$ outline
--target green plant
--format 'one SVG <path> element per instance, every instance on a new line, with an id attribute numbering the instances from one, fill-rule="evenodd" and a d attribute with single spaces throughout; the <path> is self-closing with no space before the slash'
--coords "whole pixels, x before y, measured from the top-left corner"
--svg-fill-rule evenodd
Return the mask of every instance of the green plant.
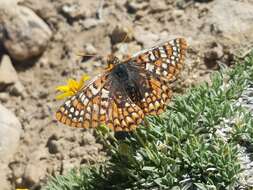
<path id="1" fill-rule="evenodd" d="M 247 86 L 252 83 L 253 75 L 253 53 L 246 60 L 239 63 L 232 68 L 215 73 L 212 77 L 212 85 L 204 84 L 190 90 L 184 95 L 176 97 L 165 113 L 158 117 L 148 117 L 147 120 L 149 127 L 141 126 L 134 132 L 129 134 L 124 138 L 120 140 L 116 140 L 112 134 L 101 130 L 97 130 L 98 136 L 107 149 L 110 160 L 103 165 L 97 166 L 92 166 L 87 169 L 74 170 L 65 176 L 58 176 L 50 180 L 45 189 L 55 190 L 60 189 L 222 189 L 229 188 L 234 189 L 238 184 L 238 174 L 242 171 L 238 159 L 238 151 L 237 144 L 240 144 L 243 139 L 252 144 L 253 130 L 253 120 L 251 115 L 245 109 L 240 106 L 236 106 L 235 103 Z M 233 128 L 223 138 L 218 132 L 224 128 Z M 228 124 L 224 125 L 224 120 L 229 120 Z"/>

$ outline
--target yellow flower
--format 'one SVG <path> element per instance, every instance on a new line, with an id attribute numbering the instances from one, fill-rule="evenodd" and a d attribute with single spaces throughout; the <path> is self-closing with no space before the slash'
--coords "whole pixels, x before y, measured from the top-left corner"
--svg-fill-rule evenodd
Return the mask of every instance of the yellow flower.
<path id="1" fill-rule="evenodd" d="M 90 77 L 88 75 L 84 74 L 80 80 L 79 82 L 73 79 L 69 79 L 67 82 L 67 85 L 59 86 L 55 89 L 58 91 L 62 92 L 63 93 L 58 95 L 57 94 L 56 99 L 61 100 L 59 99 L 63 99 L 67 97 L 72 96 L 78 92 L 83 86 L 85 81 L 89 80 Z"/>

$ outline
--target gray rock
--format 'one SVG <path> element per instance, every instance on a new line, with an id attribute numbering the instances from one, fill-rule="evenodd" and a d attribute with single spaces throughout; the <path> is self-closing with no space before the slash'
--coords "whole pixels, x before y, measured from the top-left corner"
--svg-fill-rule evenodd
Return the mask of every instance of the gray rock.
<path id="1" fill-rule="evenodd" d="M 4 47 L 5 47 L 11 57 L 17 60 L 22 61 L 35 57 L 43 53 L 52 35 L 52 33 L 47 24 L 41 19 L 31 10 L 25 7 L 1 2 L 0 5 L 0 24 L 4 31 L 3 40 Z"/>
<path id="2" fill-rule="evenodd" d="M 17 146 L 18 147 L 20 136 L 22 131 L 20 122 L 19 121 L 13 113 L 0 104 L 0 161 L 4 162 L 5 161 L 9 159 L 16 150 Z"/>
<path id="3" fill-rule="evenodd" d="M 1 60 L 0 65 L 0 90 L 3 90 L 5 88 L 9 85 L 16 83 L 18 80 L 19 82 L 18 77 L 16 71 L 12 65 L 11 61 L 8 55 L 4 55 Z"/>
<path id="4" fill-rule="evenodd" d="M 0 162 L 0 182 L 1 190 L 8 190 L 12 189 L 11 186 L 11 185 L 7 178 L 8 173 L 10 172 L 8 167 L 7 164 L 1 164 Z"/>
<path id="5" fill-rule="evenodd" d="M 159 40 L 159 36 L 151 32 L 147 31 L 146 32 L 143 28 L 139 27 L 136 27 L 134 35 L 134 37 L 136 40 L 138 42 L 142 44 L 143 44 L 144 48 L 152 47 L 155 43 L 156 42 Z"/>
<path id="6" fill-rule="evenodd" d="M 204 54 L 204 62 L 208 68 L 214 68 L 218 66 L 218 62 L 222 57 L 224 55 L 223 52 L 223 48 L 220 44 L 214 43 L 207 49 L 207 50 Z"/>
<path id="7" fill-rule="evenodd" d="M 146 30 L 142 27 L 137 27 L 139 26 L 135 27 L 134 36 L 135 40 L 141 44 L 143 44 L 143 47 L 146 48 L 150 48 L 159 43 L 164 42 L 168 40 L 174 39 L 175 38 L 180 36 L 171 35 L 166 31 L 159 33 L 159 35 Z"/>
<path id="8" fill-rule="evenodd" d="M 36 162 L 32 162 L 28 163 L 28 164 L 25 169 L 25 174 L 24 172 L 23 180 L 24 182 L 29 184 L 32 185 L 39 183 L 46 175 L 47 173 L 47 163 L 46 165 L 45 160 L 41 160 L 41 161 L 36 160 Z"/>
<path id="9" fill-rule="evenodd" d="M 80 22 L 80 23 L 84 30 L 85 28 L 86 30 L 92 28 L 96 26 L 100 23 L 102 22 L 97 19 L 93 18 L 89 18 L 87 19 L 83 20 L 85 21 Z"/>
<path id="10" fill-rule="evenodd" d="M 78 10 L 80 6 L 81 5 L 76 4 L 78 3 L 75 3 L 71 4 L 64 4 L 61 9 L 62 13 L 65 15 L 66 15 L 67 18 L 74 19 L 80 18 L 84 16 L 83 13 L 81 12 L 82 14 L 80 14 L 80 11 Z"/>
<path id="11" fill-rule="evenodd" d="M 4 103 L 8 101 L 9 95 L 9 94 L 5 92 L 1 92 L 0 95 L 0 102 L 3 102 Z"/>
<path id="12" fill-rule="evenodd" d="M 207 23 L 211 24 L 217 30 L 225 35 L 234 36 L 232 37 L 239 36 L 243 36 L 241 34 L 247 31 L 251 31 L 252 32 L 253 27 L 252 23 L 253 19 L 253 4 L 245 2 L 227 0 L 224 0 L 220 1 L 216 1 L 216 2 L 210 11 L 210 13 L 207 17 Z M 238 35 L 233 35 L 233 34 L 237 34 Z"/>
<path id="13" fill-rule="evenodd" d="M 156 12 L 160 11 L 164 11 L 164 10 L 168 9 L 168 7 L 165 2 L 164 0 L 156 1 L 158 0 L 150 0 L 150 7 L 152 11 Z"/>
<path id="14" fill-rule="evenodd" d="M 11 189 L 11 185 L 8 180 L 8 176 L 10 175 L 10 171 L 7 164 L 10 159 L 15 152 L 19 144 L 19 141 L 21 133 L 21 125 L 17 118 L 8 110 L 0 104 L 0 185 L 3 190 Z"/>
<path id="15" fill-rule="evenodd" d="M 128 56 L 131 56 L 135 54 L 140 51 L 141 51 L 141 46 L 139 45 L 135 42 L 132 42 L 128 43 L 120 43 L 115 45 L 113 49 L 114 51 L 114 55 L 121 59 L 124 59 L 122 60 L 129 58 Z"/>
<path id="16" fill-rule="evenodd" d="M 7 88 L 7 90 L 10 94 L 11 95 L 16 96 L 20 96 L 24 98 L 27 96 L 27 93 L 24 86 L 23 85 L 20 81 L 17 81 L 15 84 Z"/>
<path id="17" fill-rule="evenodd" d="M 148 7 L 149 6 L 148 2 L 142 1 L 127 1 L 126 6 L 128 10 L 129 13 L 135 13 L 140 10 L 142 10 Z"/>
<path id="18" fill-rule="evenodd" d="M 58 153 L 59 151 L 60 153 L 60 145 L 58 141 L 53 139 L 54 140 L 50 140 L 48 143 L 48 149 L 49 153 L 54 154 Z"/>
<path id="19" fill-rule="evenodd" d="M 89 55 L 93 55 L 97 54 L 97 50 L 96 49 L 91 43 L 88 43 L 84 45 L 85 53 L 87 53 Z"/>
<path id="20" fill-rule="evenodd" d="M 111 36 L 111 40 L 112 44 L 114 44 L 124 42 L 129 42 L 133 37 L 133 35 L 132 35 L 130 27 L 129 28 L 119 25 L 117 25 L 113 30 Z"/>
<path id="21" fill-rule="evenodd" d="M 18 76 L 15 69 L 12 64 L 10 59 L 8 55 L 4 55 L 0 63 L 0 91 L 3 90 L 7 91 L 12 95 L 16 96 L 20 96 L 25 97 L 27 94 L 24 87 L 20 81 L 19 82 Z M 1 95 L 0 98 L 1 100 Z"/>

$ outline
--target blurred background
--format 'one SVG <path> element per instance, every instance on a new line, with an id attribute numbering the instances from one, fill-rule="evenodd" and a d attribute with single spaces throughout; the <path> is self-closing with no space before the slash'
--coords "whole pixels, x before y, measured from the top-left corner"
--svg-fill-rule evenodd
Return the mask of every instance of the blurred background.
<path id="1" fill-rule="evenodd" d="M 253 45 L 253 1 L 247 0 L 91 0 L 0 0 L 0 185 L 1 189 L 10 189 L 20 187 L 39 189 L 47 180 L 48 176 L 66 173 L 71 168 L 86 164 L 101 162 L 105 160 L 106 156 L 101 145 L 97 142 L 91 130 L 75 129 L 61 125 L 55 121 L 54 114 L 56 108 L 63 102 L 55 100 L 57 86 L 65 84 L 68 78 L 80 79 L 84 73 L 94 76 L 106 66 L 106 56 L 113 53 L 120 58 L 127 54 L 134 54 L 142 49 L 151 47 L 158 43 L 178 37 L 185 37 L 189 46 L 186 61 L 186 65 L 175 91 L 182 94 L 185 89 L 204 81 L 209 82 L 209 74 L 224 64 L 231 67 L 237 58 L 243 57 Z M 80 52 L 89 55 L 99 55 L 84 58 L 76 55 Z"/>

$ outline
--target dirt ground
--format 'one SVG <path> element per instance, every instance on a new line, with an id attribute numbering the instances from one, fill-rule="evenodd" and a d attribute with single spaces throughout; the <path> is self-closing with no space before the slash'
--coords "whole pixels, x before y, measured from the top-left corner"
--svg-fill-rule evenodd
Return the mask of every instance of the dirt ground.
<path id="1" fill-rule="evenodd" d="M 8 166 L 9 170 L 6 174 L 13 188 L 15 187 L 38 188 L 46 181 L 48 176 L 66 173 L 70 169 L 85 164 L 91 164 L 105 160 L 106 156 L 102 146 L 97 142 L 92 130 L 77 129 L 64 126 L 54 120 L 54 112 L 62 102 L 55 100 L 57 86 L 65 84 L 68 78 L 78 79 L 85 73 L 93 76 L 100 72 L 105 65 L 106 56 L 113 52 L 117 55 L 132 54 L 144 48 L 151 47 L 159 42 L 171 39 L 178 36 L 186 38 L 189 46 L 186 61 L 186 65 L 180 79 L 179 84 L 175 90 L 182 93 L 186 88 L 204 81 L 209 81 L 209 75 L 213 70 L 217 70 L 222 63 L 228 65 L 233 64 L 236 57 L 241 56 L 253 45 L 253 0 L 213 0 L 209 1 L 179 0 L 175 1 L 171 0 L 105 0 L 101 7 L 102 0 L 42 0 L 38 1 L 24 0 L 19 3 L 30 8 L 47 23 L 53 33 L 53 36 L 43 55 L 29 63 L 25 62 L 13 62 L 19 78 L 27 93 L 23 96 L 16 96 L 7 93 L 7 97 L 1 100 L 3 105 L 14 112 L 22 124 L 22 134 L 19 146 L 14 156 L 10 160 Z M 97 54 L 104 58 L 91 58 L 83 59 L 76 55 L 80 51 L 90 54 Z M 128 39 L 122 42 L 123 36 L 128 33 Z"/>

